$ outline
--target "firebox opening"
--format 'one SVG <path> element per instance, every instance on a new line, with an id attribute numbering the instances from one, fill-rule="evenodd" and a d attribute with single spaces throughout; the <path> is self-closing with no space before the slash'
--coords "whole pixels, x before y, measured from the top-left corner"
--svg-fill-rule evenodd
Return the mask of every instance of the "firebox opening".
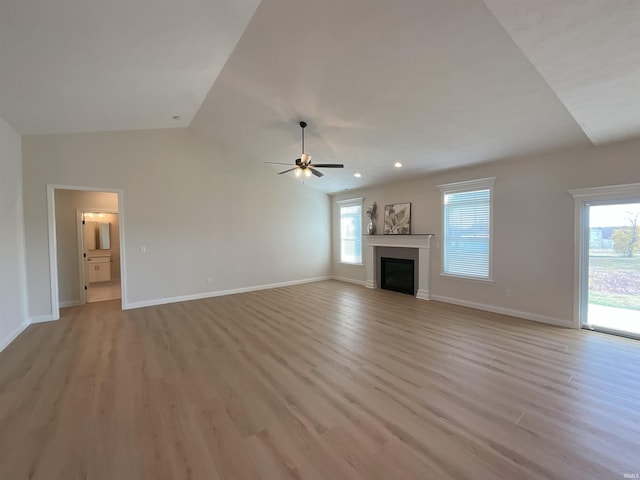
<path id="1" fill-rule="evenodd" d="M 381 257 L 381 288 L 411 295 L 415 295 L 414 268 L 414 260 L 393 258 Z"/>

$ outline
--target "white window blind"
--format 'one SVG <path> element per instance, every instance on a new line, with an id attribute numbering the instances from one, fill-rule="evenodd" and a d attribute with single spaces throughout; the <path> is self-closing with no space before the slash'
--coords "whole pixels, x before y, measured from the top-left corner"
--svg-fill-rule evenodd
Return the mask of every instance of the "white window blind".
<path id="1" fill-rule="evenodd" d="M 362 201 L 359 199 L 340 202 L 341 244 L 341 263 L 362 264 Z"/>
<path id="2" fill-rule="evenodd" d="M 493 179 L 488 179 L 490 184 L 481 188 L 463 190 L 464 184 L 454 184 L 456 188 L 448 191 L 446 186 L 441 186 L 443 193 L 443 274 L 489 280 L 491 277 L 491 241 L 492 203 L 491 199 Z M 480 186 L 488 181 L 481 181 L 465 182 L 468 186 Z"/>

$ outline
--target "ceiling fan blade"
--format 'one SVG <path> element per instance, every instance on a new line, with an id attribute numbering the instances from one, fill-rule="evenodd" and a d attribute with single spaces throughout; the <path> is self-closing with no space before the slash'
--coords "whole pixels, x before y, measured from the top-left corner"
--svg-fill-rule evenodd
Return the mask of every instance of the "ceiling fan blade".
<path id="1" fill-rule="evenodd" d="M 261 163 L 273 164 L 284 165 L 291 165 L 290 161 L 289 163 L 277 162 L 271 162 L 265 161 Z"/>
<path id="2" fill-rule="evenodd" d="M 325 168 L 344 168 L 344 165 L 342 164 L 313 164 L 312 166 L 318 168 L 316 167 Z"/>
<path id="3" fill-rule="evenodd" d="M 295 170 L 299 167 L 295 167 L 278 173 L 279 175 L 290 172 L 291 171 Z"/>
<path id="4" fill-rule="evenodd" d="M 318 171 L 311 167 L 307 167 L 311 172 L 311 173 L 317 177 L 322 177 L 323 175 L 322 173 Z"/>

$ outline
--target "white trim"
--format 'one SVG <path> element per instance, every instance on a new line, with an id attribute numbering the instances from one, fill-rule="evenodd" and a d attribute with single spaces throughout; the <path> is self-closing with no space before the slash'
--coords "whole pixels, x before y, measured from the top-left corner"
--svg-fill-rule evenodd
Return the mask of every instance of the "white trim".
<path id="1" fill-rule="evenodd" d="M 20 325 L 12 332 L 5 338 L 0 342 L 0 353 L 13 342 L 30 324 L 26 321 Z"/>
<path id="2" fill-rule="evenodd" d="M 414 234 L 410 235 L 370 235 L 365 237 L 365 245 L 371 247 L 377 246 L 384 247 L 409 248 L 430 248 L 431 239 L 434 237 L 434 234 Z"/>
<path id="3" fill-rule="evenodd" d="M 189 295 L 164 298 L 129 303 L 123 308 L 124 310 L 133 309 L 166 304 L 187 301 L 230 295 L 255 291 L 277 288 L 296 285 L 323 281 L 332 279 L 331 276 L 318 277 L 299 280 L 247 287 L 219 291 L 207 292 Z"/>
<path id="4" fill-rule="evenodd" d="M 79 306 L 85 304 L 80 300 L 75 300 L 65 301 L 59 302 L 60 308 L 66 308 L 75 306 Z"/>
<path id="5" fill-rule="evenodd" d="M 579 328 L 587 321 L 588 279 L 588 269 L 586 268 L 588 257 L 589 234 L 588 227 L 589 223 L 588 208 L 591 204 L 624 203 L 624 201 L 637 201 L 640 197 L 640 183 L 613 185 L 572 189 L 567 191 L 573 196 L 575 202 L 574 211 L 574 301 L 573 327 Z"/>
<path id="6" fill-rule="evenodd" d="M 127 304 L 127 281 L 125 255 L 126 250 L 125 245 L 125 220 L 124 197 L 124 191 L 120 189 L 117 191 L 118 195 L 118 221 L 119 239 L 120 271 L 121 293 L 121 306 L 123 310 Z"/>
<path id="7" fill-rule="evenodd" d="M 32 317 L 31 316 L 29 320 L 30 324 L 34 324 L 47 322 L 54 321 L 58 320 L 60 318 L 54 318 L 53 315 L 39 315 L 41 316 Z"/>
<path id="8" fill-rule="evenodd" d="M 588 224 L 588 210 L 584 200 L 579 198 L 575 198 L 574 231 L 574 304 L 573 323 L 578 329 L 582 324 L 582 320 L 587 318 L 588 305 L 587 304 L 588 295 L 587 291 L 588 287 L 588 269 L 583 268 L 587 263 L 586 255 L 589 255 L 583 245 L 588 245 L 588 231 L 586 227 Z"/>
<path id="9" fill-rule="evenodd" d="M 573 189 L 567 191 L 575 198 L 599 198 L 603 197 L 621 199 L 628 196 L 631 197 L 640 195 L 640 183 L 636 183 L 632 184 L 612 185 L 606 186 L 592 187 Z"/>
<path id="10" fill-rule="evenodd" d="M 428 301 L 432 299 L 432 295 L 431 295 L 429 290 L 428 289 L 418 288 L 417 292 L 416 293 L 416 298 L 423 300 L 427 300 Z"/>
<path id="11" fill-rule="evenodd" d="M 366 277 L 365 287 L 370 288 L 377 288 L 377 258 L 375 254 L 376 247 L 413 248 L 418 250 L 418 281 L 416 297 L 422 300 L 430 300 L 429 284 L 431 275 L 430 258 L 430 244 L 434 234 L 418 234 L 416 235 L 368 235 L 364 237 L 365 248 L 363 253 Z"/>
<path id="12" fill-rule="evenodd" d="M 124 195 L 123 189 L 87 186 L 48 184 L 46 185 L 47 193 L 48 235 L 49 253 L 50 297 L 51 307 L 51 314 L 47 316 L 48 320 L 41 321 L 59 320 L 60 316 L 60 311 L 57 256 L 57 245 L 55 221 L 55 190 L 68 190 L 116 193 L 118 197 L 118 205 L 119 225 L 121 289 L 121 303 L 123 311 L 127 303 L 125 249 Z M 32 318 L 31 323 L 35 323 Z"/>
<path id="13" fill-rule="evenodd" d="M 50 289 L 51 315 L 56 321 L 59 317 L 59 302 L 57 252 L 57 241 L 55 215 L 55 191 L 57 187 L 48 183 L 47 188 L 48 226 L 49 259 L 50 269 Z"/>
<path id="14" fill-rule="evenodd" d="M 336 201 L 336 204 L 341 206 L 351 204 L 358 204 L 358 202 L 361 206 L 363 202 L 363 197 L 358 197 L 354 198 L 341 200 Z"/>
<path id="15" fill-rule="evenodd" d="M 361 286 L 365 286 L 366 282 L 361 280 L 351 279 L 351 278 L 333 275 L 333 276 L 329 277 L 333 280 L 334 280 L 342 282 L 349 283 Z"/>
<path id="16" fill-rule="evenodd" d="M 431 295 L 432 300 L 476 309 L 489 312 L 506 315 L 527 320 L 569 328 L 576 328 L 571 320 L 566 320 L 528 312 L 500 307 L 459 299 L 437 295 Z"/>
<path id="17" fill-rule="evenodd" d="M 441 191 L 445 192 L 459 192 L 471 190 L 475 190 L 487 188 L 493 188 L 495 184 L 496 177 L 487 177 L 489 178 L 478 179 L 458 182 L 443 184 L 437 186 Z"/>
<path id="18" fill-rule="evenodd" d="M 446 273 L 440 273 L 439 276 L 447 278 L 457 280 L 474 282 L 475 283 L 479 282 L 484 283 L 493 284 L 497 283 L 493 279 L 489 279 L 480 277 L 467 276 L 461 275 L 457 275 Z"/>
<path id="19" fill-rule="evenodd" d="M 85 241 L 84 236 L 83 219 L 84 211 L 81 209 L 76 209 L 76 227 L 78 255 L 79 296 L 78 304 L 83 306 L 86 302 L 85 277 L 85 270 L 84 245 Z"/>

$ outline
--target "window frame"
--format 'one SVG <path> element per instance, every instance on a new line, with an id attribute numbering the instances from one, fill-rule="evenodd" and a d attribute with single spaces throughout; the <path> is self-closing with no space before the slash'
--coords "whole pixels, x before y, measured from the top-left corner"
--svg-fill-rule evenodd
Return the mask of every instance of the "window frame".
<path id="1" fill-rule="evenodd" d="M 363 221 L 362 216 L 363 210 L 363 200 L 362 196 L 357 198 L 354 198 L 337 201 L 336 203 L 338 207 L 339 231 L 339 263 L 341 264 L 348 265 L 363 266 Z M 353 239 L 360 244 L 360 262 L 348 262 L 343 260 L 343 255 L 342 248 L 343 244 L 342 229 L 342 207 L 358 206 L 360 209 L 360 238 Z"/>
<path id="2" fill-rule="evenodd" d="M 484 283 L 494 283 L 493 276 L 494 211 L 494 188 L 496 177 L 489 177 L 480 179 L 437 185 L 441 192 L 441 228 L 442 238 L 440 275 L 445 277 Z M 480 190 L 489 190 L 489 233 L 488 256 L 488 273 L 487 277 L 482 277 L 471 275 L 464 275 L 446 272 L 445 269 L 446 244 L 447 240 L 445 234 L 446 228 L 445 223 L 446 219 L 445 212 L 446 209 L 445 196 L 449 194 L 478 191 Z"/>

